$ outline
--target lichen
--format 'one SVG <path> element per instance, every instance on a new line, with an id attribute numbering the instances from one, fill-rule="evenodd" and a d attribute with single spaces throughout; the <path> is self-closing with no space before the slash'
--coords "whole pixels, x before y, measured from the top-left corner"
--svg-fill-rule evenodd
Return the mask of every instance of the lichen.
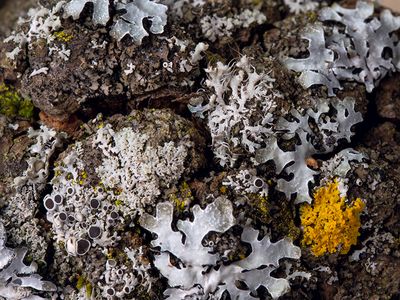
<path id="1" fill-rule="evenodd" d="M 319 102 L 315 109 L 308 109 L 304 115 L 292 108 L 291 113 L 293 120 L 289 121 L 283 117 L 279 119 L 275 128 L 283 132 L 283 139 L 288 140 L 293 139 L 296 135 L 299 139 L 301 144 L 295 144 L 295 151 L 284 151 L 279 147 L 276 136 L 271 136 L 266 142 L 266 147 L 257 150 L 255 160 L 261 164 L 273 159 L 276 167 L 276 173 L 279 174 L 283 171 L 288 175 L 294 174 L 290 181 L 283 178 L 278 179 L 276 189 L 285 193 L 288 199 L 292 194 L 296 194 L 296 203 L 306 202 L 311 203 L 311 198 L 309 192 L 309 183 L 314 183 L 315 177 L 319 172 L 310 168 L 307 162 L 311 160 L 313 155 L 332 152 L 343 138 L 349 142 L 354 134 L 351 129 L 356 124 L 362 121 L 362 116 L 360 112 L 356 112 L 354 108 L 356 102 L 351 98 L 345 98 L 343 101 Z M 315 123 L 318 130 L 318 134 L 315 133 L 310 125 L 310 120 Z M 331 111 L 337 115 L 333 118 L 325 118 L 324 115 Z M 314 142 L 322 137 L 322 142 L 323 148 L 317 146 Z"/>
<path id="2" fill-rule="evenodd" d="M 271 132 L 270 125 L 273 120 L 272 113 L 276 106 L 276 99 L 280 97 L 280 93 L 273 88 L 274 79 L 264 72 L 258 72 L 251 63 L 252 59 L 244 55 L 236 64 L 226 65 L 218 61 L 215 67 L 210 65 L 205 70 L 208 76 L 205 85 L 210 88 L 212 93 L 207 102 L 203 104 L 194 99 L 189 106 L 190 111 L 200 118 L 207 117 L 207 124 L 211 134 L 214 154 L 221 166 L 234 166 L 235 162 L 245 153 L 251 155 L 263 145 L 263 141 Z"/>
<path id="3" fill-rule="evenodd" d="M 178 181 L 180 177 L 184 172 L 185 161 L 188 157 L 188 150 L 192 146 L 189 142 L 185 145 L 183 141 L 178 145 L 172 141 L 166 142 L 155 147 L 150 146 L 150 137 L 146 134 L 140 133 L 135 131 L 131 128 L 124 128 L 119 131 L 115 132 L 109 124 L 98 130 L 95 138 L 93 141 L 93 148 L 97 147 L 102 150 L 104 157 L 102 164 L 96 170 L 97 174 L 102 180 L 106 188 L 117 189 L 118 199 L 123 201 L 126 210 L 140 214 L 144 206 L 153 202 L 161 193 L 162 187 L 169 187 L 174 183 Z"/>
<path id="4" fill-rule="evenodd" d="M 347 254 L 352 246 L 357 244 L 357 238 L 359 235 L 359 229 L 361 225 L 360 218 L 360 214 L 365 206 L 364 202 L 358 198 L 350 205 L 347 204 L 348 200 L 344 197 L 340 197 L 339 185 L 338 181 L 334 181 L 317 189 L 314 195 L 314 202 L 312 205 L 308 204 L 303 204 L 300 209 L 300 217 L 303 228 L 304 234 L 302 242 L 303 246 L 310 246 L 312 253 L 316 256 L 321 256 L 327 253 L 333 253 L 338 252 L 341 254 Z"/>
<path id="5" fill-rule="evenodd" d="M 250 299 L 252 295 L 256 296 L 256 290 L 263 285 L 273 298 L 277 298 L 287 292 L 290 288 L 288 280 L 284 278 L 275 278 L 271 274 L 279 265 L 279 261 L 284 258 L 299 259 L 301 254 L 299 249 L 287 238 L 272 243 L 268 235 L 259 240 L 259 232 L 250 227 L 245 227 L 241 236 L 241 240 L 251 245 L 251 254 L 242 256 L 241 260 L 228 264 L 221 264 L 221 256 L 213 250 L 212 244 L 203 247 L 202 240 L 210 231 L 219 232 L 224 232 L 234 225 L 235 221 L 232 204 L 226 198 L 220 197 L 203 209 L 197 205 L 193 207 L 193 222 L 188 220 L 178 221 L 177 225 L 179 232 L 173 231 L 171 227 L 173 218 L 173 206 L 170 202 L 159 203 L 156 208 L 156 217 L 145 214 L 140 219 L 140 223 L 144 228 L 157 234 L 157 239 L 152 241 L 153 247 L 161 247 L 161 253 L 155 256 L 154 264 L 167 279 L 170 287 L 163 293 L 171 299 L 223 299 L 223 294 L 229 293 L 231 299 Z M 247 289 L 239 289 L 235 284 L 238 280 L 246 283 Z M 174 255 L 180 262 L 176 266 L 170 263 L 170 255 Z M 183 243 L 181 232 L 187 237 Z"/>
<path id="6" fill-rule="evenodd" d="M 123 1 L 116 1 L 113 4 L 118 12 L 124 11 L 125 13 L 118 17 L 116 21 L 112 26 L 110 33 L 111 36 L 118 40 L 122 40 L 125 35 L 129 35 L 136 44 L 141 44 L 143 38 L 149 35 L 143 24 L 144 19 L 145 19 L 151 22 L 149 31 L 154 34 L 158 34 L 162 33 L 167 22 L 167 13 L 168 7 L 162 4 L 148 0 L 134 0 L 129 2 Z M 110 4 L 115 1 L 106 0 L 72 0 L 64 6 L 64 17 L 71 17 L 75 20 L 77 20 L 88 3 L 93 3 L 93 15 L 92 22 L 99 25 L 106 26 L 110 19 Z"/>
<path id="7" fill-rule="evenodd" d="M 293 13 L 297 14 L 315 10 L 318 6 L 319 5 L 317 1 L 309 0 L 284 0 L 285 5 L 287 5 L 288 6 L 291 13 Z"/>
<path id="8" fill-rule="evenodd" d="M 270 206 L 268 202 L 268 198 L 259 194 L 250 194 L 247 196 L 249 200 L 249 204 L 254 208 L 256 213 L 255 217 L 260 220 L 264 223 L 269 223 L 267 222 L 271 219 L 269 206 Z"/>
<path id="9" fill-rule="evenodd" d="M 62 241 L 68 254 L 72 256 L 80 255 L 84 255 L 91 249 L 97 247 L 106 247 L 115 246 L 119 238 L 117 234 L 118 229 L 122 226 L 124 220 L 120 215 L 116 206 L 112 204 L 117 200 L 112 190 L 106 190 L 100 186 L 94 187 L 90 186 L 87 181 L 88 173 L 84 170 L 84 164 L 80 157 L 82 153 L 82 145 L 78 143 L 74 145 L 70 154 L 54 169 L 60 175 L 52 179 L 53 192 L 45 196 L 43 200 L 43 204 L 47 211 L 47 220 L 52 223 L 52 230 L 54 233 L 54 237 L 58 242 Z"/>
<path id="10" fill-rule="evenodd" d="M 32 127 L 28 129 L 28 137 L 34 139 L 36 143 L 29 148 L 30 152 L 30 156 L 27 161 L 28 167 L 21 176 L 15 178 L 14 183 L 16 187 L 21 187 L 27 184 L 40 185 L 45 185 L 49 172 L 49 168 L 50 160 L 56 149 L 60 147 L 67 136 L 65 133 L 59 133 L 43 125 L 38 130 L 34 130 Z"/>
<path id="11" fill-rule="evenodd" d="M 53 32 L 53 37 L 54 35 L 55 39 L 61 42 L 67 43 L 71 41 L 74 37 L 73 35 L 69 34 L 64 31 L 58 31 L 54 33 Z"/>
<path id="12" fill-rule="evenodd" d="M 93 3 L 93 23 L 102 25 L 106 25 L 110 17 L 109 14 L 109 8 L 110 4 L 109 0 L 72 0 L 64 6 L 64 16 L 69 17 L 71 16 L 74 20 L 78 19 L 81 13 L 84 9 L 87 3 Z"/>
<path id="13" fill-rule="evenodd" d="M 214 43 L 218 39 L 223 38 L 230 37 L 235 29 L 240 28 L 248 28 L 254 24 L 263 24 L 266 20 L 266 16 L 257 9 L 251 10 L 247 9 L 238 14 L 231 17 L 225 17 L 227 16 L 220 17 L 217 15 L 206 16 L 201 19 L 201 26 L 204 36 Z"/>
<path id="14" fill-rule="evenodd" d="M 20 25 L 27 25 L 25 30 L 23 26 L 19 32 L 14 31 L 9 37 L 4 40 L 5 43 L 13 42 L 16 47 L 10 52 L 6 53 L 6 57 L 11 60 L 15 60 L 19 53 L 21 53 L 25 47 L 31 48 L 33 43 L 38 40 L 45 40 L 47 44 L 51 44 L 55 37 L 52 34 L 52 32 L 59 30 L 61 26 L 61 20 L 58 14 L 64 4 L 64 1 L 59 1 L 52 9 L 48 9 L 40 5 L 36 8 L 32 8 L 28 11 L 26 20 L 22 18 L 18 21 Z"/>
<path id="15" fill-rule="evenodd" d="M 76 283 L 76 288 L 79 290 L 83 288 L 86 284 L 86 280 L 85 276 L 81 275 L 77 277 L 79 278 L 78 279 Z"/>
<path id="16" fill-rule="evenodd" d="M 399 70 L 400 62 L 398 38 L 395 33 L 400 27 L 400 17 L 396 17 L 387 9 L 382 10 L 379 17 L 374 17 L 374 4 L 363 1 L 358 1 L 355 9 L 345 8 L 335 3 L 330 7 L 323 8 L 319 13 L 319 20 L 328 24 L 324 26 L 318 22 L 307 27 L 302 37 L 309 41 L 308 57 L 299 59 L 287 58 L 284 63 L 290 69 L 300 73 L 299 82 L 306 88 L 315 85 L 326 85 L 330 97 L 335 95 L 334 89 L 343 89 L 340 80 L 356 81 L 365 84 L 366 90 L 370 93 L 389 72 Z M 389 50 L 393 55 L 385 55 Z M 331 24 L 342 24 L 340 25 L 329 25 Z"/>
<path id="17" fill-rule="evenodd" d="M 164 31 L 164 27 L 167 23 L 167 11 L 168 7 L 164 5 L 148 0 L 134 0 L 133 2 L 127 3 L 117 3 L 116 9 L 126 11 L 126 13 L 122 15 L 114 25 L 110 33 L 116 40 L 121 40 L 125 35 L 129 35 L 136 44 L 141 44 L 143 38 L 149 35 L 144 26 L 143 25 L 143 20 L 148 19 L 151 23 L 149 31 L 154 34 L 159 34 Z"/>
<path id="18" fill-rule="evenodd" d="M 176 209 L 179 213 L 181 213 L 186 209 L 184 208 L 188 207 L 193 200 L 194 198 L 192 194 L 191 190 L 187 182 L 185 180 L 179 187 L 178 191 L 174 193 L 169 194 L 169 198 L 170 200 L 174 205 Z"/>
<path id="19" fill-rule="evenodd" d="M 3 299 L 3 298 L 12 300 L 21 299 L 44 299 L 34 295 L 35 291 L 46 291 L 53 292 L 57 290 L 57 288 L 53 283 L 42 280 L 42 278 L 37 272 L 38 266 L 35 262 L 28 265 L 24 264 L 24 259 L 28 250 L 27 248 L 23 247 L 13 249 L 6 246 L 7 240 L 6 230 L 0 218 L 0 298 Z"/>

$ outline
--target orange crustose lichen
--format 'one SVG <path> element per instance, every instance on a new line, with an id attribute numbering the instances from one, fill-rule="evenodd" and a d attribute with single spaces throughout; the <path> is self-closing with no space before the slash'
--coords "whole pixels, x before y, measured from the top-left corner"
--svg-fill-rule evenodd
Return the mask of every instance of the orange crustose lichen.
<path id="1" fill-rule="evenodd" d="M 357 198 L 351 206 L 347 205 L 345 197 L 340 197 L 340 192 L 338 187 L 339 182 L 335 180 L 320 188 L 314 194 L 314 201 L 312 205 L 308 204 L 303 204 L 300 209 L 300 214 L 301 222 L 304 232 L 302 243 L 306 246 L 310 246 L 312 253 L 316 256 L 320 256 L 328 252 L 333 253 L 339 251 L 341 255 L 349 252 L 351 246 L 356 244 L 360 226 L 360 214 L 365 205 L 361 199 Z"/>

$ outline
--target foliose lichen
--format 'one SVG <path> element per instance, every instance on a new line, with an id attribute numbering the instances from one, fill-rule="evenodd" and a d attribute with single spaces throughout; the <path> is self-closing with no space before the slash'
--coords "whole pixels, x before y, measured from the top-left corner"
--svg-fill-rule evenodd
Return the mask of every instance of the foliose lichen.
<path id="1" fill-rule="evenodd" d="M 268 235 L 258 241 L 259 232 L 249 227 L 245 227 L 241 236 L 242 241 L 250 244 L 252 251 L 248 256 L 236 262 L 229 264 L 222 264 L 220 254 L 214 253 L 212 245 L 203 246 L 202 241 L 209 231 L 224 232 L 236 223 L 232 213 L 232 205 L 226 198 L 220 197 L 203 209 L 196 205 L 192 210 L 194 217 L 193 221 L 178 221 L 177 226 L 180 232 L 173 231 L 171 227 L 173 219 L 173 204 L 166 202 L 157 204 L 156 217 L 146 214 L 140 218 L 141 225 L 148 230 L 157 234 L 157 239 L 152 241 L 152 246 L 161 248 L 161 253 L 155 256 L 154 264 L 167 279 L 170 287 L 163 293 L 171 299 L 182 299 L 186 297 L 200 299 L 220 299 L 226 291 L 232 299 L 250 299 L 251 295 L 256 295 L 256 291 L 260 286 L 264 286 L 273 298 L 277 298 L 287 292 L 290 288 L 288 280 L 284 278 L 276 278 L 270 275 L 279 265 L 279 261 L 284 258 L 300 259 L 300 248 L 293 245 L 289 239 L 282 239 L 275 243 L 271 243 Z M 247 289 L 239 289 L 235 284 L 238 280 L 246 283 Z M 170 261 L 172 255 L 180 260 L 173 266 Z M 186 240 L 182 243 L 182 233 Z"/>
<path id="2" fill-rule="evenodd" d="M 309 40 L 308 52 L 309 56 L 301 59 L 289 58 L 285 59 L 284 63 L 290 69 L 301 73 L 299 81 L 306 88 L 315 85 L 326 85 L 330 97 L 335 95 L 334 89 L 342 89 L 341 80 L 356 81 L 364 84 L 368 92 L 372 91 L 377 85 L 389 72 L 400 70 L 400 45 L 395 31 L 400 28 L 400 17 L 396 17 L 387 9 L 382 10 L 379 17 L 374 17 L 374 3 L 358 1 L 355 9 L 344 8 L 335 3 L 330 7 L 323 8 L 319 13 L 319 20 L 323 22 L 334 21 L 336 25 L 324 25 L 320 23 L 315 23 L 306 28 L 302 38 Z"/>
<path id="3" fill-rule="evenodd" d="M 154 34 L 158 34 L 162 33 L 167 22 L 167 14 L 166 14 L 168 7 L 162 4 L 149 0 L 134 0 L 129 2 L 121 0 L 123 1 L 116 1 L 113 3 L 117 11 L 124 11 L 125 13 L 118 17 L 116 22 L 112 26 L 110 33 L 116 40 L 121 40 L 124 36 L 129 35 L 136 44 L 141 44 L 143 38 L 149 35 L 143 25 L 143 20 L 146 19 L 152 22 L 149 31 Z M 73 17 L 75 20 L 79 18 L 87 3 L 92 3 L 94 8 L 92 21 L 96 24 L 105 26 L 109 21 L 111 17 L 110 12 L 110 0 L 72 0 L 64 6 L 64 17 Z"/>
<path id="4" fill-rule="evenodd" d="M 355 100 L 350 98 L 346 98 L 342 101 L 333 101 L 329 104 L 326 100 L 317 104 L 316 110 L 308 109 L 304 115 L 293 109 L 290 112 L 294 120 L 290 122 L 284 118 L 279 119 L 275 128 L 283 133 L 283 139 L 289 140 L 296 137 L 300 139 L 300 144 L 295 144 L 295 151 L 285 151 L 280 148 L 276 136 L 271 136 L 266 142 L 266 147 L 257 149 L 255 159 L 256 163 L 261 164 L 273 160 L 275 164 L 277 175 L 284 171 L 288 175 L 294 175 L 291 179 L 287 180 L 282 178 L 278 179 L 276 188 L 286 194 L 287 198 L 290 198 L 292 194 L 296 194 L 296 203 L 306 202 L 311 203 L 311 198 L 309 192 L 309 183 L 314 183 L 314 178 L 319 172 L 313 169 L 308 165 L 307 160 L 316 154 L 329 153 L 338 145 L 339 141 L 344 140 L 350 141 L 353 135 L 352 126 L 362 121 L 362 117 L 361 113 L 354 110 Z M 315 142 L 318 136 L 323 138 L 322 148 L 317 146 Z M 313 130 L 308 123 L 311 119 L 316 125 L 318 131 Z M 330 111 L 334 111 L 336 115 L 333 119 L 326 116 Z"/>

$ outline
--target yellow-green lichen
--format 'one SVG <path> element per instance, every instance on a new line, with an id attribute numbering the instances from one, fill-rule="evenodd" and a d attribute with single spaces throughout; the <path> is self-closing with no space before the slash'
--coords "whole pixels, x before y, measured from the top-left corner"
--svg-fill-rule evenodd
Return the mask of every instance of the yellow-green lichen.
<path id="1" fill-rule="evenodd" d="M 275 211 L 273 215 L 271 215 L 271 227 L 275 229 L 276 233 L 283 237 L 284 236 L 288 237 L 293 240 L 297 240 L 300 236 L 301 232 L 300 228 L 296 225 L 295 218 L 294 214 L 289 202 L 280 202 L 279 209 Z"/>
<path id="2" fill-rule="evenodd" d="M 61 42 L 66 43 L 70 42 L 73 38 L 73 35 L 71 35 L 67 33 L 64 31 L 60 31 L 53 33 L 53 36 L 56 40 Z"/>
<path id="3" fill-rule="evenodd" d="M 86 277 L 82 275 L 78 275 L 78 278 L 76 283 L 76 287 L 79 291 L 80 290 L 83 288 L 85 288 L 86 297 L 89 298 L 90 298 L 92 294 L 93 288 L 92 284 L 88 281 Z"/>
<path id="4" fill-rule="evenodd" d="M 248 201 L 251 206 L 255 211 L 255 215 L 257 219 L 258 219 L 264 223 L 268 223 L 270 219 L 269 210 L 268 198 L 259 194 L 249 194 L 247 195 Z"/>
<path id="5" fill-rule="evenodd" d="M 174 205 L 177 212 L 179 213 L 183 212 L 188 205 L 192 202 L 194 198 L 192 194 L 189 186 L 187 182 L 183 182 L 179 187 L 178 191 L 174 193 L 169 194 L 169 198 L 170 200 Z"/>
<path id="6" fill-rule="evenodd" d="M 308 22 L 313 23 L 315 23 L 318 19 L 318 14 L 314 11 L 309 11 L 308 13 L 307 11 L 307 16 Z"/>
<path id="7" fill-rule="evenodd" d="M 30 99 L 25 99 L 19 95 L 19 94 L 12 86 L 2 83 L 0 86 L 0 113 L 10 117 L 20 117 L 28 119 L 32 118 L 34 111 L 34 107 Z"/>
<path id="8" fill-rule="evenodd" d="M 290 216 L 287 220 L 286 218 L 282 219 L 283 223 L 281 227 L 280 225 L 279 231 L 285 233 L 283 234 L 292 240 L 295 240 L 300 236 L 301 232 L 299 228 L 296 225 L 292 216 Z"/>
<path id="9" fill-rule="evenodd" d="M 262 196 L 257 194 L 255 204 L 258 210 L 264 215 L 268 215 L 269 213 L 269 211 L 267 197 Z"/>
<path id="10" fill-rule="evenodd" d="M 91 297 L 93 288 L 92 284 L 89 282 L 87 282 L 85 287 L 86 289 L 86 297 L 89 298 Z"/>
<path id="11" fill-rule="evenodd" d="M 114 188 L 113 187 L 112 191 L 115 196 L 118 196 L 122 194 L 123 190 L 122 188 L 118 187 Z"/>
<path id="12" fill-rule="evenodd" d="M 82 186 L 87 178 L 88 176 L 87 172 L 83 170 L 83 172 L 82 170 L 79 174 L 78 182 L 80 186 L 81 185 Z"/>
<path id="13" fill-rule="evenodd" d="M 86 283 L 86 279 L 83 275 L 79 275 L 78 278 L 76 285 L 76 288 L 79 290 L 83 288 Z"/>

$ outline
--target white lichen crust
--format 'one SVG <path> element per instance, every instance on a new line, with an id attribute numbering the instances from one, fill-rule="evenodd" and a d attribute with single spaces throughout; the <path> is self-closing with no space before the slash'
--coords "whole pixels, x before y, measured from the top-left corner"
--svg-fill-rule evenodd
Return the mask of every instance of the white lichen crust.
<path id="1" fill-rule="evenodd" d="M 246 9 L 239 14 L 229 17 L 225 17 L 227 16 L 220 17 L 217 15 L 206 16 L 202 18 L 200 22 L 202 31 L 204 36 L 214 43 L 217 39 L 230 37 L 236 28 L 248 28 L 254 24 L 258 25 L 263 24 L 266 20 L 266 16 L 257 9 L 250 10 Z"/>
<path id="2" fill-rule="evenodd" d="M 153 203 L 156 198 L 161 194 L 161 189 L 170 187 L 171 184 L 178 181 L 184 171 L 185 162 L 188 157 L 187 149 L 192 144 L 178 145 L 171 141 L 155 147 L 149 146 L 150 140 L 150 136 L 144 133 L 135 132 L 132 128 L 124 128 L 116 133 L 109 124 L 103 128 L 99 129 L 93 142 L 93 147 L 101 149 L 104 157 L 102 163 L 96 170 L 98 175 L 106 188 L 123 188 L 117 199 L 121 199 L 126 214 L 133 213 L 141 213 L 145 205 Z"/>

